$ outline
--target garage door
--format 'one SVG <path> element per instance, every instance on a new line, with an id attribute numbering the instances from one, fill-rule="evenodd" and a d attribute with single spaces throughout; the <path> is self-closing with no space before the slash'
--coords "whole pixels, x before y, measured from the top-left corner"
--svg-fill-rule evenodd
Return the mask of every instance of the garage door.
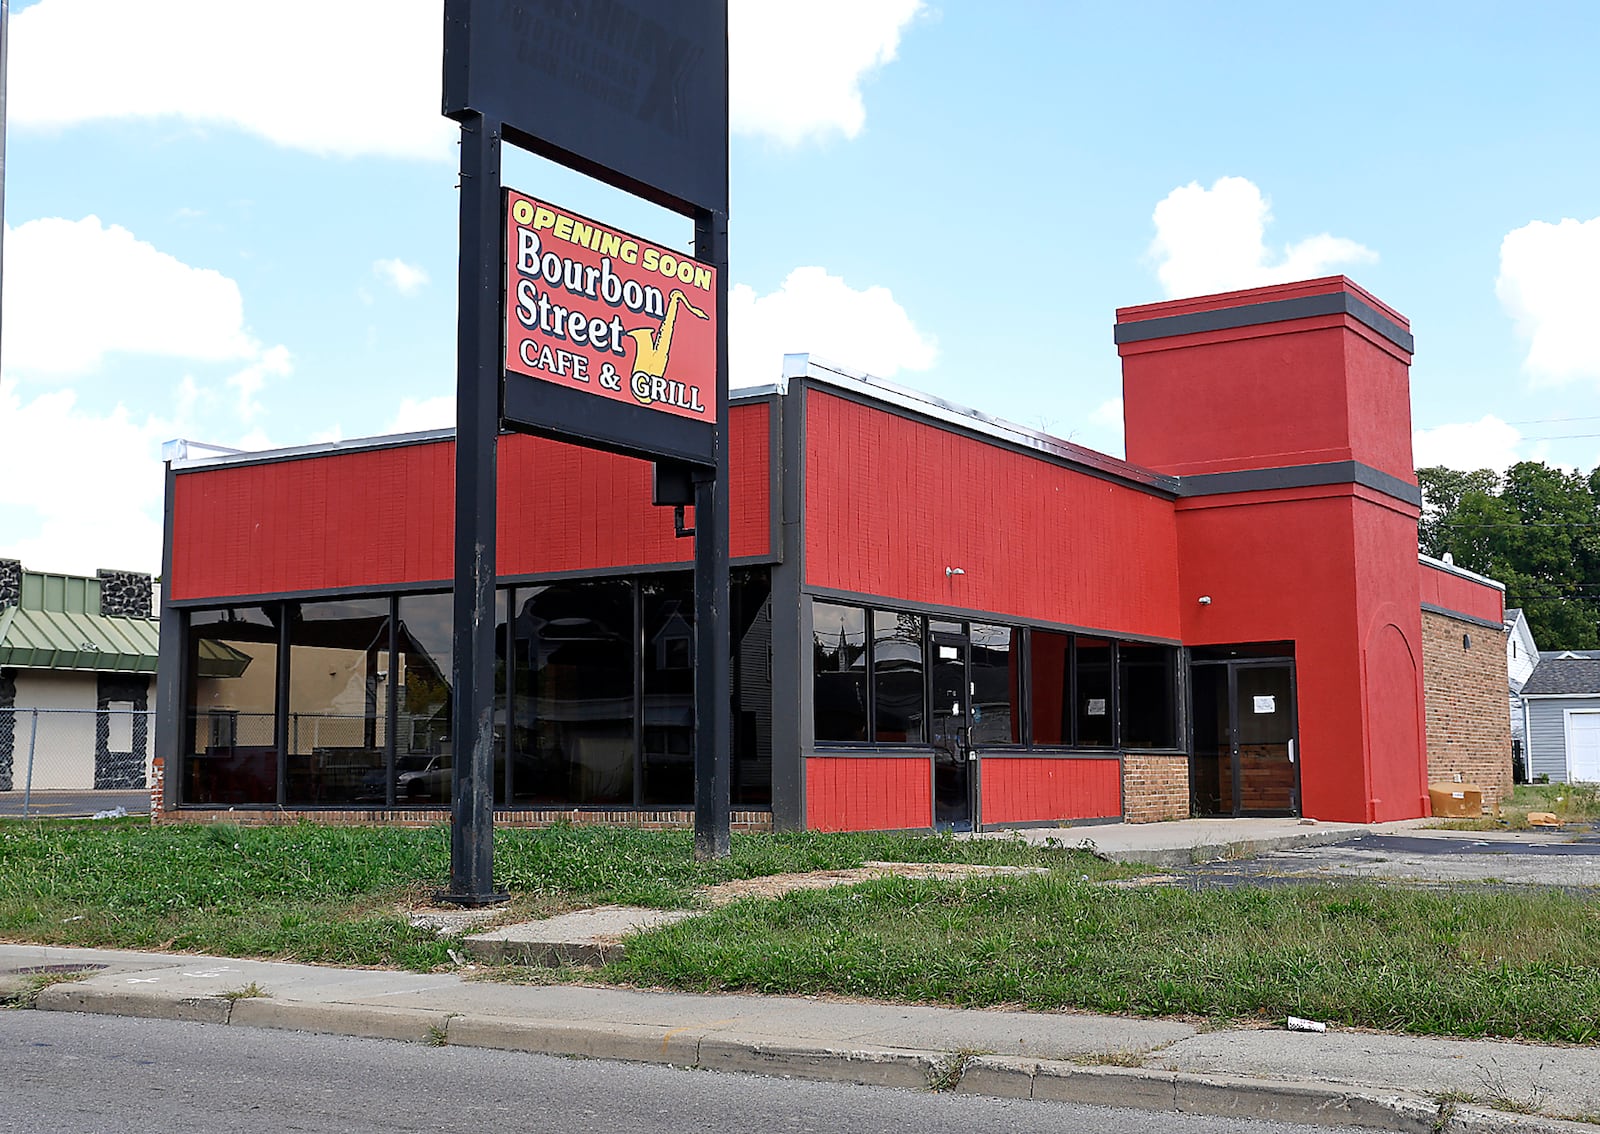
<path id="1" fill-rule="evenodd" d="M 1569 712 L 1567 719 L 1567 747 L 1569 779 L 1575 781 L 1600 782 L 1600 712 Z"/>

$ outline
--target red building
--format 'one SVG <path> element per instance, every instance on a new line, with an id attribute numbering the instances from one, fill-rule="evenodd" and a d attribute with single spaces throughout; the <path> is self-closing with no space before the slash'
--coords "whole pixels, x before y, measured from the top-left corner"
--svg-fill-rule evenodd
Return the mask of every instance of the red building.
<path id="1" fill-rule="evenodd" d="M 1503 592 L 1493 582 L 1416 557 L 1420 496 L 1411 461 L 1407 320 L 1345 278 L 1333 278 L 1119 310 L 1115 337 L 1124 367 L 1127 461 L 791 355 L 781 386 L 736 393 L 731 411 L 735 821 L 743 825 L 836 829 L 995 826 L 1216 814 L 1301 814 L 1328 820 L 1378 821 L 1428 813 L 1424 618 L 1437 620 L 1444 643 L 1500 633 Z M 163 675 L 160 808 L 167 819 L 246 811 L 388 821 L 432 820 L 448 801 L 453 439 L 445 432 L 177 462 L 169 470 Z M 649 464 L 525 436 L 500 438 L 496 741 L 498 821 L 685 822 L 692 800 L 692 553 L 665 510 L 652 507 Z M 1510 768 L 1508 737 L 1468 738 L 1488 777 Z"/>

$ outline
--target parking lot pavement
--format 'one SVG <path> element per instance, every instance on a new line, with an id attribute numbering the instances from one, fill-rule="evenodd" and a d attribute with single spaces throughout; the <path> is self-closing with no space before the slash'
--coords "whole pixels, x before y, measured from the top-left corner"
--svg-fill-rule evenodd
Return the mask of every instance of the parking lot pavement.
<path id="1" fill-rule="evenodd" d="M 110 790 L 69 791 L 51 790 L 31 792 L 31 798 L 22 790 L 0 792 L 0 817 L 19 818 L 25 815 L 25 798 L 27 803 L 26 814 L 35 817 L 84 817 L 121 807 L 131 814 L 147 814 L 149 810 L 149 793 L 145 790 L 114 791 Z"/>
<path id="2" fill-rule="evenodd" d="M 1587 827 L 1562 831 L 1498 832 L 1465 832 L 1421 829 L 1404 833 L 1360 835 L 1336 844 L 1273 851 L 1248 860 L 1211 862 L 1171 871 L 1172 883 L 1205 886 L 1269 885 L 1334 880 L 1379 879 L 1428 884 L 1487 883 L 1575 888 L 1600 887 L 1600 833 Z"/>

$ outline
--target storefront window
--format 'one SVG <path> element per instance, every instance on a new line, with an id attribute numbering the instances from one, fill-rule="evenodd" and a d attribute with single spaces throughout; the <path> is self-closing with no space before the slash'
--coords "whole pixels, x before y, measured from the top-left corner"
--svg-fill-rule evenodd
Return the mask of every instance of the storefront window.
<path id="1" fill-rule="evenodd" d="M 287 803 L 291 805 L 382 804 L 386 801 L 385 755 L 390 656 L 389 603 L 387 598 L 289 604 L 289 697 L 287 731 Z"/>
<path id="2" fill-rule="evenodd" d="M 643 771 L 641 803 L 647 806 L 685 805 L 694 799 L 694 750 L 695 636 L 692 580 L 674 576 L 642 578 L 639 585 L 643 627 Z"/>
<path id="3" fill-rule="evenodd" d="M 873 697 L 875 708 L 875 740 L 880 743 L 924 743 L 925 692 L 923 641 L 923 620 L 920 615 L 904 612 L 874 611 L 873 616 Z"/>
<path id="4" fill-rule="evenodd" d="M 813 606 L 813 652 L 815 737 L 818 742 L 859 742 L 867 740 L 866 612 L 862 608 L 817 602 Z"/>
<path id="5" fill-rule="evenodd" d="M 1044 630 L 1035 629 L 1030 632 L 1030 718 L 1033 744 L 1041 746 L 1065 746 L 1071 744 L 1070 635 Z"/>
<path id="6" fill-rule="evenodd" d="M 632 806 L 634 802 L 635 743 L 634 680 L 636 636 L 632 582 L 625 580 L 592 580 L 518 589 L 512 637 L 516 671 L 513 714 L 515 735 L 513 785 L 517 802 L 571 806 Z"/>
<path id="7" fill-rule="evenodd" d="M 765 568 L 735 571 L 731 575 L 733 712 L 732 773 L 731 795 L 734 806 L 770 807 L 772 751 L 772 616 L 770 574 Z M 692 802 L 692 794 L 683 802 Z"/>
<path id="8" fill-rule="evenodd" d="M 1011 627 L 973 623 L 969 630 L 971 646 L 970 675 L 972 694 L 971 719 L 971 744 L 977 748 L 1021 744 L 1021 676 L 1020 630 Z"/>
<path id="9" fill-rule="evenodd" d="M 1176 746 L 1175 675 L 1176 652 L 1172 647 L 1124 644 L 1118 650 L 1119 717 L 1123 746 L 1139 748 L 1171 748 Z"/>
<path id="10" fill-rule="evenodd" d="M 1108 641 L 1078 637 L 1076 642 L 1075 663 L 1075 680 L 1076 744 L 1083 747 L 1109 747 L 1113 744 L 1112 711 L 1113 704 L 1112 647 Z"/>
<path id="11" fill-rule="evenodd" d="M 275 723 L 279 630 L 276 617 L 263 607 L 251 606 L 193 613 L 189 618 L 188 671 L 190 676 L 184 766 L 180 797 L 185 804 L 218 806 L 277 803 L 277 757 Z"/>

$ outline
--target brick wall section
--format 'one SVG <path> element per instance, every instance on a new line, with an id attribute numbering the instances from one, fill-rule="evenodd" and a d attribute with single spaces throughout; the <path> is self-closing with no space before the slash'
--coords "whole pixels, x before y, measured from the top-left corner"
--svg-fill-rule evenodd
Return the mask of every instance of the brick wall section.
<path id="1" fill-rule="evenodd" d="M 1453 782 L 1458 772 L 1462 781 L 1480 785 L 1487 810 L 1512 791 L 1512 772 L 1505 632 L 1426 610 L 1422 614 L 1428 769 L 1429 782 Z M 1463 648 L 1463 637 L 1470 638 L 1470 648 Z"/>
<path id="2" fill-rule="evenodd" d="M 1187 754 L 1148 754 L 1128 753 L 1123 756 L 1123 816 L 1125 821 L 1135 823 L 1185 819 L 1190 816 L 1189 763 Z"/>
<path id="3" fill-rule="evenodd" d="M 303 822 L 340 826 L 371 825 L 426 827 L 450 822 L 450 811 L 441 809 L 321 809 L 313 810 L 239 809 L 182 809 L 175 811 L 158 810 L 157 787 L 152 794 L 152 822 L 156 824 L 225 823 L 247 826 L 288 825 Z M 539 810 L 497 810 L 493 816 L 496 826 L 534 828 L 566 824 L 577 826 L 599 825 L 654 830 L 693 829 L 693 811 L 600 811 L 543 809 Z M 731 813 L 731 829 L 738 832 L 763 832 L 771 830 L 771 814 L 759 811 L 735 811 Z M 162 775 L 158 766 L 155 783 L 160 784 Z"/>

